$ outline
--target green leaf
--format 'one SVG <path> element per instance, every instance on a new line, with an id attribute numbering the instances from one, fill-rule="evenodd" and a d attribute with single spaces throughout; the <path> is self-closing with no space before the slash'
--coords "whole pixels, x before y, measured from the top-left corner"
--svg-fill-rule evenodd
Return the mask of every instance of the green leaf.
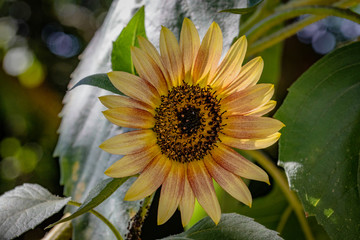
<path id="1" fill-rule="evenodd" d="M 137 12 L 132 18 L 127 25 L 121 32 L 115 42 L 113 42 L 113 48 L 111 56 L 112 68 L 113 71 L 123 71 L 135 74 L 133 63 L 131 58 L 131 54 L 130 47 L 133 46 L 138 46 L 137 36 L 142 36 L 146 38 L 144 19 L 145 17 L 144 7 L 141 7 Z"/>
<path id="2" fill-rule="evenodd" d="M 50 228 L 57 224 L 71 220 L 91 210 L 96 207 L 104 201 L 116 191 L 123 183 L 129 179 L 129 177 L 124 177 L 126 178 L 111 178 L 105 179 L 100 182 L 90 191 L 89 195 L 85 198 L 84 202 L 73 214 L 68 217 L 64 218 L 49 226 L 46 228 Z"/>
<path id="3" fill-rule="evenodd" d="M 263 0 L 258 0 L 254 3 L 252 5 L 251 3 L 249 7 L 245 8 L 230 9 L 226 9 L 219 12 L 221 13 L 222 12 L 226 12 L 236 14 L 245 14 L 255 11 L 255 10 L 258 6 L 259 4 L 263 2 Z"/>
<path id="4" fill-rule="evenodd" d="M 9 191 L 0 196 L 0 232 L 1 234 L 0 239 L 12 239 L 33 228 L 64 207 L 71 198 L 64 198 L 53 195 L 46 189 L 36 184 L 25 184 L 15 188 L 15 189 Z"/>
<path id="5" fill-rule="evenodd" d="M 267 229 L 262 225 L 256 222 L 252 219 L 235 213 L 231 213 L 229 214 L 223 214 L 220 222 L 216 226 L 214 223 L 209 217 L 207 217 L 201 220 L 192 227 L 183 233 L 165 238 L 163 239 L 190 239 L 194 240 L 213 239 L 240 240 L 259 239 L 266 239 L 270 240 L 275 239 L 283 239 L 277 235 L 279 234 L 272 230 Z"/>
<path id="6" fill-rule="evenodd" d="M 284 103 L 275 116 L 285 123 L 286 127 L 280 140 L 279 164 L 285 168 L 291 188 L 297 192 L 303 204 L 307 214 L 316 216 L 317 221 L 322 224 L 332 239 L 356 239 L 360 234 L 360 214 L 359 180 L 360 170 L 359 166 L 360 134 L 360 103 L 359 99 L 360 93 L 360 41 L 336 50 L 320 60 L 301 76 L 289 90 L 289 93 Z"/>
<path id="7" fill-rule="evenodd" d="M 122 156 L 111 155 L 101 150 L 98 146 L 107 139 L 123 132 L 123 129 L 112 124 L 101 114 L 106 108 L 98 101 L 98 96 L 107 95 L 107 91 L 97 88 L 80 88 L 75 91 L 67 91 L 64 100 L 65 104 L 61 114 L 62 120 L 59 132 L 59 140 L 54 155 L 59 156 L 61 171 L 61 182 L 64 186 L 64 195 L 71 196 L 75 202 L 83 202 L 90 192 L 100 180 L 104 178 L 104 171 Z M 154 46 L 158 47 L 160 31 L 162 25 L 167 27 L 179 36 L 183 18 L 178 16 L 188 17 L 193 20 L 201 36 L 204 36 L 212 22 L 216 21 L 221 27 L 224 37 L 224 54 L 229 47 L 238 28 L 238 24 L 227 24 L 230 22 L 239 23 L 239 15 L 229 14 L 214 14 L 221 9 L 228 8 L 236 8 L 246 6 L 246 0 L 221 2 L 217 1 L 208 2 L 204 0 L 185 2 L 179 2 L 175 4 L 165 4 L 161 1 L 144 0 L 143 2 L 146 7 L 146 20 L 147 36 Z M 113 42 L 132 17 L 132 13 L 137 11 L 138 4 L 134 1 L 114 1 L 103 24 L 85 50 L 79 64 L 72 75 L 72 79 L 70 85 L 74 85 L 86 76 L 111 71 L 111 52 L 113 48 Z M 100 212 L 116 226 L 117 230 L 124 235 L 128 232 L 128 223 L 131 217 L 139 210 L 140 201 L 123 201 L 125 194 L 134 179 L 130 179 L 95 209 Z M 72 220 L 73 240 L 84 239 L 90 240 L 105 239 L 113 239 L 113 233 L 104 224 L 91 214 L 84 214 Z M 65 210 L 73 213 L 77 209 L 72 207 Z"/>
<path id="8" fill-rule="evenodd" d="M 118 89 L 114 87 L 107 75 L 108 74 L 95 74 L 86 77 L 82 79 L 73 86 L 70 90 L 70 91 L 79 86 L 84 85 L 88 85 L 98 87 L 100 88 L 114 93 L 117 94 L 123 95 Z"/>

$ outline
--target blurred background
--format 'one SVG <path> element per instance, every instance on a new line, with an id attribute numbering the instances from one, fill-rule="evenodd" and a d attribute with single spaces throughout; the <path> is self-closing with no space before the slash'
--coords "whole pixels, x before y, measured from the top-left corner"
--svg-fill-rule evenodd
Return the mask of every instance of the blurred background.
<path id="1" fill-rule="evenodd" d="M 59 184 L 59 167 L 58 160 L 52 156 L 58 138 L 57 131 L 60 121 L 58 116 L 62 107 L 62 99 L 66 92 L 71 73 L 76 67 L 79 61 L 79 56 L 91 39 L 96 30 L 101 24 L 111 4 L 111 0 L 33 0 L 29 1 L 9 0 L 0 0 L 0 159 L 0 194 L 26 182 L 40 184 L 56 195 L 62 195 L 62 188 Z M 297 77 L 323 55 L 331 51 L 340 43 L 346 42 L 360 36 L 360 26 L 352 22 L 334 17 L 329 17 L 309 26 L 285 42 L 282 61 L 283 63 L 281 79 L 285 79 L 279 88 L 281 99 L 286 95 L 286 90 Z M 25 234 L 19 239 L 39 239 L 44 233 L 42 229 L 49 224 L 45 223 L 34 231 Z M 50 218 L 49 223 L 54 222 Z"/>

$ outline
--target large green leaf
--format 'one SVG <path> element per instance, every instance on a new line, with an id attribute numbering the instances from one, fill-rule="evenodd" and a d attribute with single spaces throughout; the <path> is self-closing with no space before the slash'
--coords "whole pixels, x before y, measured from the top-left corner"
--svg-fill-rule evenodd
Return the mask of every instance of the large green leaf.
<path id="1" fill-rule="evenodd" d="M 138 46 L 137 36 L 142 36 L 146 38 L 145 28 L 144 23 L 144 7 L 141 7 L 137 12 L 132 18 L 127 25 L 121 32 L 117 39 L 113 43 L 113 48 L 111 56 L 112 70 L 117 71 L 123 71 L 131 73 L 135 73 L 134 68 L 131 57 L 130 46 Z"/>
<path id="2" fill-rule="evenodd" d="M 46 189 L 36 184 L 25 184 L 15 188 L 15 189 L 9 191 L 0 196 L 0 240 L 8 239 L 12 239 L 33 228 L 52 215 L 56 213 L 66 205 L 70 198 L 64 198 L 53 195 Z"/>
<path id="3" fill-rule="evenodd" d="M 295 84 L 289 89 L 289 93 L 284 103 L 275 116 L 285 123 L 286 127 L 280 140 L 280 149 L 279 164 L 284 167 L 289 180 L 290 185 L 298 194 L 308 215 L 315 215 L 318 221 L 333 239 L 357 239 L 360 235 L 360 209 L 359 182 L 360 170 L 359 166 L 360 134 L 360 43 L 358 42 L 336 50 L 323 58 L 315 64 L 297 80 Z"/>
<path id="4" fill-rule="evenodd" d="M 78 87 L 66 94 L 64 101 L 65 105 L 62 111 L 62 122 L 59 131 L 60 135 L 55 154 L 60 157 L 61 175 L 61 182 L 64 186 L 65 195 L 72 196 L 75 201 L 82 202 L 99 181 L 105 178 L 104 170 L 121 157 L 106 153 L 98 147 L 103 141 L 126 130 L 109 123 L 101 113 L 106 108 L 100 104 L 98 97 L 110 93 L 102 89 L 87 87 Z M 148 39 L 158 48 L 161 25 L 168 27 L 178 36 L 184 16 L 189 17 L 197 27 L 201 36 L 204 36 L 212 21 L 218 22 L 224 34 L 224 54 L 229 47 L 234 37 L 238 32 L 238 25 L 229 23 L 239 23 L 239 16 L 230 13 L 216 14 L 220 10 L 226 8 L 238 8 L 246 6 L 246 0 L 220 2 L 215 0 L 207 1 L 172 1 L 168 2 L 147 0 L 140 3 L 145 5 L 145 25 Z M 114 1 L 104 22 L 82 55 L 82 60 L 72 76 L 72 80 L 69 87 L 73 86 L 82 79 L 90 75 L 111 71 L 111 55 L 113 43 L 139 6 L 138 1 Z M 125 183 L 112 195 L 95 209 L 100 212 L 112 222 L 124 236 L 127 232 L 128 220 L 139 210 L 139 201 L 133 202 L 123 202 L 123 197 L 131 182 L 130 180 Z M 73 239 L 114 239 L 112 232 L 97 219 L 89 214 L 85 214 L 73 220 L 74 232 Z"/>
<path id="5" fill-rule="evenodd" d="M 235 213 L 231 213 L 229 214 L 222 214 L 221 220 L 218 225 L 215 225 L 213 221 L 208 217 L 201 220 L 192 227 L 183 233 L 165 238 L 166 239 L 201 240 L 206 239 L 210 240 L 214 239 L 241 240 L 259 239 L 278 240 L 283 239 L 277 235 L 279 234 L 272 230 L 267 229 L 262 225 L 256 222 L 252 219 Z"/>

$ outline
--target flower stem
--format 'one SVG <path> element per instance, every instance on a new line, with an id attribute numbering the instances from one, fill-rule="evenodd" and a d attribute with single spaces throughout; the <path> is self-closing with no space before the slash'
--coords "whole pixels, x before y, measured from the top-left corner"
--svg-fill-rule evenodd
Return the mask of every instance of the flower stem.
<path id="1" fill-rule="evenodd" d="M 250 56 L 254 54 L 262 51 L 278 43 L 295 34 L 300 30 L 305 27 L 309 25 L 326 17 L 327 16 L 310 16 L 306 18 L 294 23 L 287 26 L 257 41 L 250 45 L 249 50 L 248 48 L 247 56 Z M 359 0 L 343 0 L 333 4 L 333 6 L 340 7 L 344 8 L 352 6 L 355 4 L 359 3 Z"/>
<path id="2" fill-rule="evenodd" d="M 304 211 L 302 205 L 294 192 L 290 190 L 290 189 L 285 176 L 283 172 L 280 171 L 268 157 L 259 151 L 244 151 L 255 159 L 271 176 L 279 185 L 280 188 L 284 194 L 292 208 L 293 208 L 305 235 L 307 240 L 314 240 L 311 230 L 305 217 Z"/>
<path id="3" fill-rule="evenodd" d="M 126 237 L 128 239 L 140 239 L 142 228 L 143 224 L 148 213 L 148 211 L 150 207 L 153 200 L 154 194 L 152 194 L 144 199 L 142 203 L 140 208 L 136 214 L 131 220 L 128 227 L 129 231 Z"/>
<path id="4" fill-rule="evenodd" d="M 97 217 L 101 220 L 108 226 L 115 236 L 117 240 L 123 240 L 123 239 L 118 231 L 115 227 L 108 219 L 98 212 L 96 210 L 92 209 L 93 210 L 88 211 Z M 74 201 L 70 201 L 66 204 L 80 207 L 81 205 L 82 204 Z"/>

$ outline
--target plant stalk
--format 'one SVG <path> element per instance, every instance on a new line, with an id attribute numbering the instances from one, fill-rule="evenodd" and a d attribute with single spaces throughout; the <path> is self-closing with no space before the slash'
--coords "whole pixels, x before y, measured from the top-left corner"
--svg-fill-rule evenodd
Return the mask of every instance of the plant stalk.
<path id="1" fill-rule="evenodd" d="M 307 240 L 314 240 L 314 238 L 305 216 L 304 211 L 302 205 L 294 192 L 290 190 L 288 183 L 285 176 L 274 164 L 268 157 L 259 151 L 244 151 L 255 159 L 271 176 L 279 185 L 280 188 L 283 192 L 289 203 L 293 209 L 297 217 Z"/>
<path id="2" fill-rule="evenodd" d="M 117 240 L 123 240 L 123 239 L 118 231 L 115 227 L 108 219 L 98 212 L 95 210 L 93 209 L 88 211 L 97 217 L 101 220 L 108 226 L 115 236 Z M 82 204 L 74 201 L 70 201 L 66 204 L 80 207 L 81 205 Z"/>

